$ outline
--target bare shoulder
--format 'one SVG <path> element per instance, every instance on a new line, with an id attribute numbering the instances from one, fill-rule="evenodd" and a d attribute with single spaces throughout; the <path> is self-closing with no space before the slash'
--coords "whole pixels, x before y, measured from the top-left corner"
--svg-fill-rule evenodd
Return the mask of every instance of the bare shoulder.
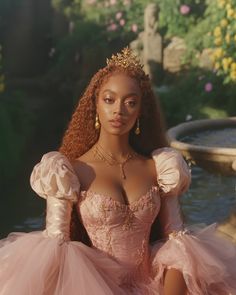
<path id="1" fill-rule="evenodd" d="M 81 184 L 82 188 L 89 186 L 89 185 L 95 177 L 96 175 L 94 167 L 95 166 L 93 154 L 92 150 L 91 149 L 85 153 L 81 156 L 73 161 L 71 163 L 76 174 Z"/>
<path id="2" fill-rule="evenodd" d="M 157 179 L 157 175 L 155 163 L 152 157 L 148 157 L 138 154 L 137 161 L 137 168 L 140 167 L 142 171 L 146 174 L 148 173 L 153 179 Z"/>

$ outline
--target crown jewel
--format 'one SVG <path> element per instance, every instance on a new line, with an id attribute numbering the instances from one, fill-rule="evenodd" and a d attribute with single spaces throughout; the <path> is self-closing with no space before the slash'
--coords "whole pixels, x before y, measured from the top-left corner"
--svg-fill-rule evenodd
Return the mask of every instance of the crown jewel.
<path id="1" fill-rule="evenodd" d="M 109 59 L 107 59 L 107 65 L 110 66 L 116 66 L 126 68 L 130 67 L 140 69 L 138 70 L 142 70 L 143 66 L 140 62 L 139 58 L 135 55 L 131 49 L 127 47 L 126 47 L 120 52 L 122 53 L 118 53 L 115 55 L 111 55 L 113 56 Z"/>

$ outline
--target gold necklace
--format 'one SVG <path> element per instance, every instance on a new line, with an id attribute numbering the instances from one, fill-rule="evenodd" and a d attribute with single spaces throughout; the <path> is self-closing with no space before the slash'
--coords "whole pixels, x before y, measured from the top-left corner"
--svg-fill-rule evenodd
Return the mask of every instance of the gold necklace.
<path id="1" fill-rule="evenodd" d="M 137 153 L 133 152 L 132 153 L 128 153 L 127 157 L 122 162 L 118 161 L 115 159 L 113 154 L 106 151 L 104 149 L 101 145 L 97 144 L 95 145 L 93 152 L 94 158 L 98 159 L 106 163 L 107 165 L 112 166 L 119 165 L 122 179 L 126 180 L 126 176 L 124 168 L 125 164 L 131 159 L 135 156 L 137 156 Z"/>

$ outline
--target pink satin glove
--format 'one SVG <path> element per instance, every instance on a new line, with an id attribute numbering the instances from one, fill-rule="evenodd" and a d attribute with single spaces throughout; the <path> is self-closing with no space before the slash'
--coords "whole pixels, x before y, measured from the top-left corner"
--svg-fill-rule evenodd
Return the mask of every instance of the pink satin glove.
<path id="1" fill-rule="evenodd" d="M 47 199 L 47 205 L 46 228 L 44 232 L 45 236 L 50 237 L 57 237 L 61 242 L 70 240 L 70 228 L 71 214 L 73 203 L 77 203 L 80 188 L 80 184 L 71 164 L 65 156 L 58 152 L 49 152 L 43 156 L 40 162 L 33 169 L 30 179 L 32 189 L 41 197 Z"/>

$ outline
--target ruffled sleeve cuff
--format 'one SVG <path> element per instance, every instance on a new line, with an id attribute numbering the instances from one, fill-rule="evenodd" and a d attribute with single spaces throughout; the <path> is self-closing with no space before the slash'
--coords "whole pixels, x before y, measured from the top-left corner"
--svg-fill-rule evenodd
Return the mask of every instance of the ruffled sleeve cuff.
<path id="1" fill-rule="evenodd" d="M 166 148 L 157 149 L 152 152 L 152 156 L 156 166 L 157 176 L 157 180 L 160 190 L 164 196 L 175 196 L 180 195 L 185 192 L 188 188 L 190 184 L 191 180 L 191 174 L 188 166 L 184 160 L 181 154 L 175 149 L 166 147 Z"/>
<path id="2" fill-rule="evenodd" d="M 68 159 L 64 155 L 56 151 L 55 151 L 44 154 L 40 162 L 34 167 L 30 178 L 30 183 L 33 190 L 41 197 L 47 199 L 47 197 L 55 197 L 61 199 L 69 200 L 73 202 L 77 202 L 80 188 L 80 184 L 71 164 Z"/>

